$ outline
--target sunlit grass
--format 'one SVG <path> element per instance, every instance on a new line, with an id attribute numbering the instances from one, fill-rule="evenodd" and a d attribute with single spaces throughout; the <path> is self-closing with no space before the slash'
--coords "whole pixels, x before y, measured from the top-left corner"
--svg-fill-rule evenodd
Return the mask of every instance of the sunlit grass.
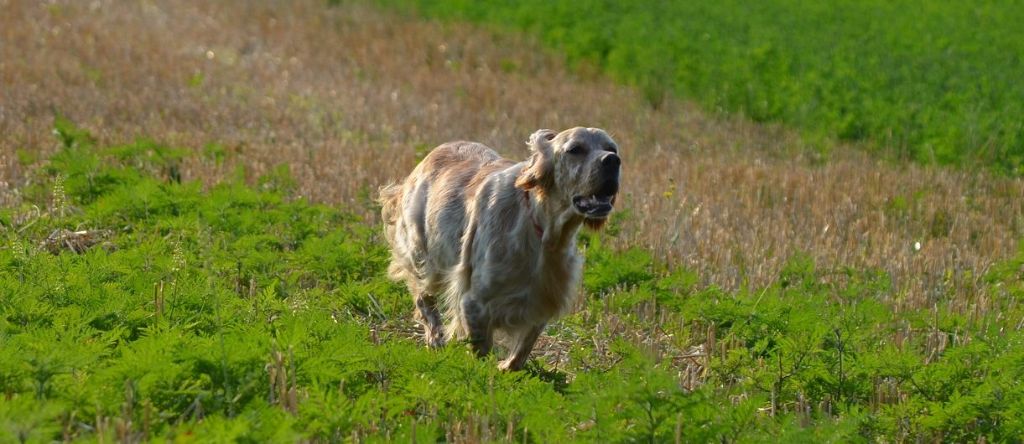
<path id="1" fill-rule="evenodd" d="M 0 254 L 0 338 L 6 346 L 0 361 L 0 436 L 21 441 L 171 439 L 285 441 L 443 440 L 460 442 L 671 441 L 748 441 L 770 436 L 799 440 L 1012 439 L 1024 431 L 1016 414 L 1024 395 L 1018 380 L 1024 376 L 1022 253 L 984 275 L 984 295 L 965 305 L 947 292 L 929 307 L 893 309 L 885 300 L 894 283 L 884 271 L 822 268 L 806 255 L 790 256 L 772 284 L 733 291 L 702 285 L 693 271 L 667 268 L 640 247 L 618 252 L 604 245 L 622 234 L 615 222 L 607 233 L 582 236 L 588 264 L 583 281 L 584 297 L 571 315 L 547 329 L 526 372 L 499 373 L 494 357 L 478 360 L 464 343 L 433 351 L 425 347 L 412 320 L 411 296 L 383 272 L 389 257 L 377 227 L 352 214 L 297 198 L 284 168 L 245 185 L 246 174 L 205 188 L 173 175 L 177 149 L 151 141 L 104 147 L 63 119 L 57 127 L 62 147 L 35 172 L 23 204 L 0 212 L 4 241 Z M 76 243 L 48 244 L 53 232 L 66 232 Z M 80 236 L 103 232 L 95 241 Z"/>

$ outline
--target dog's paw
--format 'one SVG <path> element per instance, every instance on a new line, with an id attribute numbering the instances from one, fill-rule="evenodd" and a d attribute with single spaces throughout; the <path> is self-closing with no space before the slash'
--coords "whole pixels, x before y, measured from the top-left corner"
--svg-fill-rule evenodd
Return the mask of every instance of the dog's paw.
<path id="1" fill-rule="evenodd" d="M 519 371 L 523 369 L 525 362 L 517 362 L 511 357 L 510 357 L 499 362 L 498 369 L 502 371 Z"/>
<path id="2" fill-rule="evenodd" d="M 435 349 L 441 348 L 445 346 L 447 341 L 443 333 L 439 332 L 433 332 L 425 338 L 428 348 Z"/>

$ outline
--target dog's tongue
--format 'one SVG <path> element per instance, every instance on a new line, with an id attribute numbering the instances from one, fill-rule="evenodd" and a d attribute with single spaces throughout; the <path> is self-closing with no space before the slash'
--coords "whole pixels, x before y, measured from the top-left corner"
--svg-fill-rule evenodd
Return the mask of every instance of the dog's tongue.
<path id="1" fill-rule="evenodd" d="M 602 196 L 593 195 L 589 196 L 578 196 L 573 199 L 574 203 L 578 210 L 587 215 L 605 215 L 611 211 L 613 207 L 611 201 L 613 196 Z"/>

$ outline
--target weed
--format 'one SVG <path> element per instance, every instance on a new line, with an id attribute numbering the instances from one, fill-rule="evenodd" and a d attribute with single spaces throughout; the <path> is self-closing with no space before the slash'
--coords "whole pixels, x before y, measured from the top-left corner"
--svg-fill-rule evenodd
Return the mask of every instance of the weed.
<path id="1" fill-rule="evenodd" d="M 1021 332 L 1024 250 L 985 275 L 987 310 L 960 311 L 955 300 L 939 298 L 933 307 L 893 312 L 883 298 L 893 283 L 883 270 L 825 270 L 807 255 L 793 256 L 773 284 L 731 292 L 701 285 L 693 272 L 666 269 L 640 249 L 616 253 L 601 235 L 587 234 L 586 300 L 579 311 L 549 329 L 528 372 L 501 373 L 491 360 L 478 360 L 462 345 L 429 351 L 416 336 L 409 295 L 385 277 L 387 254 L 374 228 L 355 216 L 291 196 L 285 168 L 251 185 L 229 181 L 207 188 L 166 174 L 166 156 L 155 155 L 150 142 L 133 148 L 104 147 L 64 121 L 66 148 L 89 160 L 88 167 L 68 162 L 61 151 L 41 165 L 40 176 L 64 177 L 66 199 L 78 208 L 61 218 L 17 217 L 0 252 L 0 396 L 0 418 L 7 440 L 141 439 L 282 440 L 573 441 L 752 441 L 768 436 L 798 440 L 1013 440 L 1024 430 L 1018 418 L 1024 395 L 1017 381 L 1024 376 L 1024 337 Z M 112 230 L 109 246 L 47 252 L 39 244 L 54 228 L 65 226 Z M 36 193 L 43 205 L 50 193 Z"/>

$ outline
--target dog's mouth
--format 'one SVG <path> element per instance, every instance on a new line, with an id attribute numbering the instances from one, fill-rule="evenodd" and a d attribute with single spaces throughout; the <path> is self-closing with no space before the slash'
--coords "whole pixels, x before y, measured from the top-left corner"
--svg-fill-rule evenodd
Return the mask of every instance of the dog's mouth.
<path id="1" fill-rule="evenodd" d="M 615 198 L 615 194 L 596 194 L 587 196 L 577 196 L 573 197 L 572 202 L 575 210 L 586 218 L 595 219 L 602 219 L 607 217 L 613 209 Z"/>

